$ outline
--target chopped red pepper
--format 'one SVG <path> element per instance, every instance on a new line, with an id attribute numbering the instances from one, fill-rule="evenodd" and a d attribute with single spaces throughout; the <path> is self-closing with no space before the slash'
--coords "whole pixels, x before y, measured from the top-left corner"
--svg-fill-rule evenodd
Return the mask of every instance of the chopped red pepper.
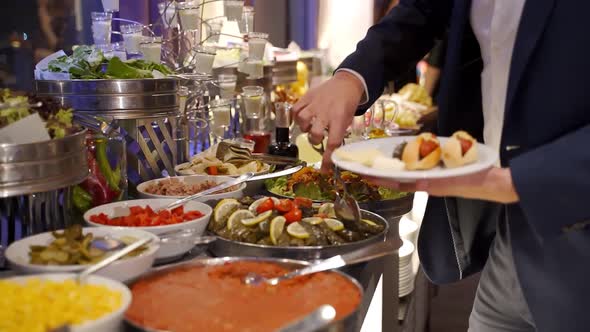
<path id="1" fill-rule="evenodd" d="M 133 206 L 129 208 L 130 210 L 130 215 L 112 218 L 109 218 L 106 214 L 102 213 L 90 216 L 90 221 L 101 224 L 111 226 L 142 227 L 167 225 L 176 224 L 197 219 L 205 215 L 199 211 L 192 211 L 184 212 L 184 208 L 180 207 L 172 210 L 173 211 L 163 210 L 156 214 L 149 206 L 144 207 L 137 206 Z"/>

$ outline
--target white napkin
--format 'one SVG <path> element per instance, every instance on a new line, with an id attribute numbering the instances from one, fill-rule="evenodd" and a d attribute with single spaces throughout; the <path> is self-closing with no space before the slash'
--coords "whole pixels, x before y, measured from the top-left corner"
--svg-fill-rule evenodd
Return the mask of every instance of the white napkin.
<path id="1" fill-rule="evenodd" d="M 49 62 L 53 60 L 66 55 L 66 54 L 62 49 L 46 57 L 37 63 L 34 71 L 36 80 L 70 80 L 70 73 L 56 73 L 47 71 Z"/>
<path id="2" fill-rule="evenodd" d="M 0 130 L 0 143 L 21 144 L 33 143 L 50 140 L 51 138 L 48 133 L 44 122 L 37 112 L 30 115 L 1 129 Z"/>

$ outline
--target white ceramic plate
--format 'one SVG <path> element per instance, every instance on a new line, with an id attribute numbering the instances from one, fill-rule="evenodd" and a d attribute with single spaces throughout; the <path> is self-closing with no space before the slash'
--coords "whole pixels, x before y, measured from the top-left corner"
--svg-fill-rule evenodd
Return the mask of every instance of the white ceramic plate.
<path id="1" fill-rule="evenodd" d="M 116 331 L 122 331 L 124 314 L 131 302 L 132 295 L 128 287 L 121 283 L 120 282 L 96 275 L 88 275 L 87 283 L 94 285 L 100 285 L 105 286 L 114 291 L 120 292 L 122 295 L 122 305 L 118 310 L 92 321 L 89 321 L 79 325 L 72 326 L 71 331 L 74 332 L 93 332 Z M 44 274 L 25 276 L 14 277 L 5 279 L 16 282 L 23 283 L 30 279 L 42 279 L 56 281 L 62 281 L 75 278 L 75 274 L 57 273 L 50 274 Z"/>
<path id="2" fill-rule="evenodd" d="M 127 228 L 144 230 L 156 235 L 180 230 L 191 229 L 195 229 L 195 236 L 199 236 L 204 233 L 213 212 L 211 207 L 205 203 L 194 201 L 190 201 L 184 205 L 184 211 L 190 211 L 199 210 L 204 216 L 194 220 L 176 224 L 162 226 L 140 227 L 124 227 Z M 138 200 L 131 200 L 120 202 L 111 203 L 99 206 L 87 211 L 84 215 L 85 222 L 92 226 L 104 227 L 104 225 L 96 223 L 90 221 L 90 216 L 104 213 L 110 218 L 129 215 L 129 206 L 139 206 L 144 207 L 148 205 L 154 210 L 167 205 L 175 201 L 177 199 L 140 199 Z M 190 243 L 160 243 L 160 249 L 155 257 L 159 262 L 173 260 L 180 257 L 188 252 L 195 246 Z"/>
<path id="3" fill-rule="evenodd" d="M 123 282 L 129 281 L 140 276 L 151 268 L 154 262 L 159 246 L 158 242 L 159 238 L 151 233 L 140 230 L 120 228 L 96 227 L 83 228 L 83 234 L 91 233 L 96 237 L 101 237 L 108 236 L 114 238 L 118 238 L 128 236 L 138 239 L 148 237 L 152 238 L 152 242 L 148 246 L 147 250 L 135 257 L 126 258 L 115 262 L 101 270 L 95 274 Z M 35 245 L 48 245 L 55 239 L 51 232 L 46 232 L 22 239 L 11 244 L 5 251 L 5 256 L 14 270 L 27 274 L 34 273 L 60 273 L 77 272 L 89 267 L 86 265 L 45 265 L 31 264 L 29 256 L 30 246 Z"/>
<path id="4" fill-rule="evenodd" d="M 416 171 L 400 170 L 402 171 L 382 170 L 376 169 L 354 162 L 342 160 L 336 154 L 332 154 L 332 161 L 339 167 L 360 174 L 374 177 L 390 179 L 402 182 L 414 182 L 418 180 L 448 178 L 467 175 L 479 172 L 487 169 L 491 167 L 496 163 L 498 155 L 489 147 L 478 143 L 478 162 L 455 168 L 446 168 L 441 165 L 430 170 Z M 350 152 L 377 149 L 386 156 L 392 156 L 395 149 L 399 144 L 414 140 L 417 136 L 406 136 L 402 137 L 394 137 L 361 141 L 338 148 Z M 448 138 L 438 137 L 441 145 L 445 143 Z"/>
<path id="5" fill-rule="evenodd" d="M 200 184 L 206 182 L 213 182 L 219 184 L 233 179 L 233 177 L 225 176 L 195 175 L 190 176 L 182 176 L 172 177 L 173 179 L 177 179 L 181 182 L 189 185 Z M 241 183 L 236 190 L 217 194 L 207 195 L 195 200 L 201 202 L 214 201 L 229 198 L 234 198 L 238 199 L 243 197 L 243 191 L 247 185 L 246 183 Z M 172 198 L 179 199 L 187 196 L 167 196 L 147 193 L 145 190 L 150 185 L 166 179 L 156 179 L 154 180 L 146 181 L 137 186 L 137 189 L 141 198 Z"/>

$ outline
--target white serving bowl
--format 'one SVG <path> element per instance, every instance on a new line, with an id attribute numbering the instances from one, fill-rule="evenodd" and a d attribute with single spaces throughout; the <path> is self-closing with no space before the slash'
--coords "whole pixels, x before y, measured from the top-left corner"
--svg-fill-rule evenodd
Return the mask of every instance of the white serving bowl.
<path id="1" fill-rule="evenodd" d="M 184 205 L 184 211 L 190 211 L 199 210 L 204 216 L 197 219 L 176 224 L 161 226 L 137 227 L 123 227 L 126 228 L 144 230 L 156 235 L 160 235 L 170 232 L 190 229 L 194 230 L 195 236 L 201 236 L 205 231 L 213 211 L 211 207 L 205 203 L 194 201 L 190 201 Z M 154 210 L 164 207 L 177 200 L 171 198 L 161 199 L 141 199 L 110 203 L 93 208 L 87 211 L 84 215 L 85 220 L 90 226 L 104 227 L 104 225 L 90 221 L 90 216 L 104 213 L 110 218 L 130 215 L 129 206 L 138 206 L 145 207 L 149 205 Z M 158 262 L 170 261 L 178 258 L 185 254 L 195 246 L 185 241 L 180 243 L 160 243 L 160 248 L 155 256 Z"/>
<path id="2" fill-rule="evenodd" d="M 122 304 L 120 308 L 113 312 L 93 321 L 89 321 L 79 325 L 75 325 L 71 327 L 71 332 L 98 332 L 111 331 L 113 332 L 122 331 L 123 325 L 124 314 L 131 303 L 132 295 L 128 287 L 122 283 L 111 279 L 95 275 L 89 275 L 86 280 L 87 283 L 95 285 L 102 285 L 107 287 L 122 294 Z M 54 273 L 50 274 L 39 274 L 35 275 L 14 277 L 6 279 L 11 281 L 23 283 L 30 279 L 36 279 L 58 281 L 62 281 L 75 278 L 76 274 L 66 273 Z"/>
<path id="3" fill-rule="evenodd" d="M 233 177 L 225 176 L 197 175 L 193 175 L 191 176 L 182 176 L 172 177 L 172 179 L 177 179 L 181 182 L 190 185 L 201 184 L 207 182 L 212 182 L 219 184 L 235 179 Z M 244 196 L 243 192 L 246 187 L 246 183 L 238 184 L 238 189 L 233 191 L 216 194 L 207 195 L 195 200 L 197 201 L 204 202 L 217 201 L 222 199 L 231 198 L 239 199 Z M 154 180 L 146 181 L 137 186 L 137 189 L 141 198 L 172 198 L 179 199 L 187 196 L 170 196 L 151 194 L 145 191 L 147 187 L 166 179 L 156 179 Z"/>
<path id="4" fill-rule="evenodd" d="M 121 259 L 98 271 L 94 274 L 124 282 L 135 279 L 149 270 L 155 261 L 156 255 L 160 247 L 159 243 L 159 238 L 152 233 L 136 229 L 107 227 L 88 227 L 83 229 L 83 234 L 91 233 L 96 237 L 103 237 L 107 235 L 114 238 L 120 238 L 126 236 L 133 237 L 139 239 L 147 237 L 152 238 L 152 242 L 148 244 L 148 248 L 138 256 Z M 31 264 L 29 256 L 30 246 L 35 245 L 48 245 L 55 239 L 51 232 L 46 232 L 22 239 L 11 244 L 5 251 L 5 256 L 14 271 L 27 274 L 36 273 L 63 273 L 78 272 L 88 267 L 87 265 L 45 265 Z"/>

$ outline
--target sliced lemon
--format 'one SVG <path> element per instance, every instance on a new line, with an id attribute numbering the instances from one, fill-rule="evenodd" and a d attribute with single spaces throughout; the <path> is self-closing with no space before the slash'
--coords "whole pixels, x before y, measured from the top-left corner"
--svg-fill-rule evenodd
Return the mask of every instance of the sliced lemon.
<path id="1" fill-rule="evenodd" d="M 378 224 L 370 220 L 366 219 L 362 219 L 362 221 L 369 225 L 374 226 L 378 226 Z"/>
<path id="2" fill-rule="evenodd" d="M 221 222 L 227 219 L 235 210 L 239 209 L 241 205 L 236 199 L 223 199 L 214 207 L 213 217 L 216 222 Z"/>
<path id="3" fill-rule="evenodd" d="M 323 218 L 317 217 L 306 217 L 308 218 L 303 218 L 302 221 L 308 223 L 312 225 L 317 225 L 323 222 L 324 220 Z"/>
<path id="4" fill-rule="evenodd" d="M 242 209 L 241 209 L 232 213 L 229 218 L 227 224 L 227 228 L 230 230 L 239 222 L 245 219 L 255 217 L 253 213 L 248 210 Z"/>
<path id="5" fill-rule="evenodd" d="M 336 216 L 333 203 L 325 203 L 321 205 L 318 211 L 319 214 L 324 214 L 330 217 L 336 217 Z"/>
<path id="6" fill-rule="evenodd" d="M 286 221 L 286 218 L 282 216 L 278 216 L 274 218 L 273 218 L 270 223 L 270 238 L 273 244 L 277 245 L 278 241 L 284 230 Z"/>
<path id="7" fill-rule="evenodd" d="M 323 220 L 331 230 L 335 231 L 339 231 L 344 229 L 344 225 L 341 221 L 334 219 L 330 218 L 327 218 Z"/>
<path id="8" fill-rule="evenodd" d="M 248 209 L 253 213 L 256 214 L 258 206 L 267 200 L 268 200 L 269 197 L 264 197 L 255 201 L 250 205 Z M 280 200 L 279 199 L 274 197 L 270 197 L 275 205 L 275 206 L 279 204 L 280 202 Z"/>
<path id="9" fill-rule="evenodd" d="M 305 229 L 299 222 L 297 222 L 290 224 L 287 228 L 287 230 L 288 234 L 296 238 L 301 239 L 305 239 L 309 238 L 310 235 Z"/>
<path id="10" fill-rule="evenodd" d="M 273 212 L 269 210 L 262 213 L 260 215 L 242 219 L 241 222 L 246 226 L 253 226 L 258 224 L 270 218 Z"/>

